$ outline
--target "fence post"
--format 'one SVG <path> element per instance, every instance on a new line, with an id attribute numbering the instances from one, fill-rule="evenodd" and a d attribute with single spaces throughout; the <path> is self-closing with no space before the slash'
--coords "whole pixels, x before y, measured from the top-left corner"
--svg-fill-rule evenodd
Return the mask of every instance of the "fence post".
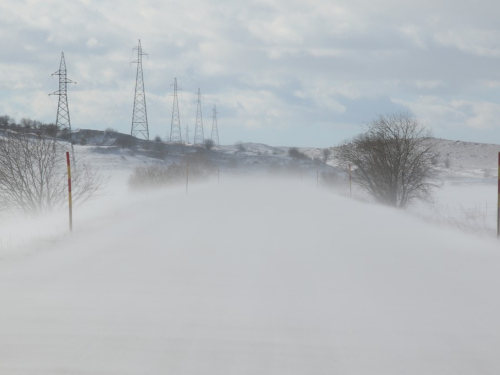
<path id="1" fill-rule="evenodd" d="M 69 229 L 71 233 L 72 231 L 72 201 L 71 180 L 71 171 L 70 158 L 70 154 L 68 150 L 66 153 L 67 166 L 68 182 L 68 196 L 69 216 Z"/>
<path id="2" fill-rule="evenodd" d="M 498 187 L 497 206 L 497 238 L 499 238 L 500 236 L 500 153 L 499 151 L 498 158 Z"/>

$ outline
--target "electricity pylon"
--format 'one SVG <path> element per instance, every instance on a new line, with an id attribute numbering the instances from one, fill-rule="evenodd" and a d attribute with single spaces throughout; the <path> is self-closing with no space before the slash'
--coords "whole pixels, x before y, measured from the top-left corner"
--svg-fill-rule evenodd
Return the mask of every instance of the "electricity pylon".
<path id="1" fill-rule="evenodd" d="M 174 80 L 174 103 L 172 107 L 172 122 L 170 126 L 170 142 L 175 143 L 182 143 L 181 122 L 181 118 L 179 114 L 179 101 L 177 97 L 177 77 Z"/>
<path id="2" fill-rule="evenodd" d="M 140 40 L 139 38 L 138 46 L 133 49 L 137 51 L 137 60 L 132 62 L 137 64 L 136 82 L 135 89 L 134 103 L 132 121 L 131 134 L 133 137 L 142 136 L 144 139 L 149 140 L 149 135 L 145 94 L 142 63 L 142 56 L 148 54 L 143 53 Z"/>
<path id="3" fill-rule="evenodd" d="M 211 138 L 215 146 L 218 147 L 220 146 L 219 141 L 218 129 L 217 122 L 217 112 L 215 103 L 214 102 L 213 113 L 213 118 L 212 127 Z"/>
<path id="4" fill-rule="evenodd" d="M 198 89 L 198 102 L 197 109 L 196 122 L 195 129 L 194 142 L 192 142 L 196 145 L 201 145 L 205 142 L 204 141 L 203 120 L 202 119 L 201 97 L 200 89 Z"/>
<path id="5" fill-rule="evenodd" d="M 49 95 L 59 95 L 57 114 L 56 121 L 56 126 L 60 127 L 61 129 L 69 132 L 69 140 L 70 140 L 73 163 L 75 165 L 74 148 L 73 149 L 72 133 L 69 109 L 67 95 L 67 83 L 77 83 L 67 78 L 67 73 L 64 54 L 62 51 L 59 70 L 51 75 L 59 75 L 59 90 Z"/>
<path id="6" fill-rule="evenodd" d="M 174 94 L 172 114 L 170 141 L 173 143 L 182 143 L 182 139 L 180 119 L 178 103 L 177 89 L 178 90 L 177 84 L 177 80 L 175 77 L 174 84 Z"/>

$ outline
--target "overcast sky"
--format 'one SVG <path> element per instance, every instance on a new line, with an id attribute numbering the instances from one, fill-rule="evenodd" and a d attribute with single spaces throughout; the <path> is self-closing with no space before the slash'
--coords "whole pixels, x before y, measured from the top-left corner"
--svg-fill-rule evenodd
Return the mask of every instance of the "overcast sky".
<path id="1" fill-rule="evenodd" d="M 189 125 L 192 139 L 196 113 L 196 90 L 202 88 L 205 134 L 212 128 L 211 107 L 217 103 L 220 140 L 222 144 L 231 144 L 238 140 L 267 143 L 272 145 L 331 146 L 361 131 L 361 126 L 379 114 L 403 110 L 412 112 L 440 138 L 500 143 L 500 2 L 492 0 L 426 0 L 412 1 L 390 0 L 311 0 L 213 1 L 123 0 L 119 1 L 1 0 L 0 5 L 1 64 L 0 73 L 0 112 L 17 118 L 30 117 L 46 122 L 55 122 L 58 97 L 47 95 L 58 89 L 58 77 L 50 75 L 58 69 L 61 51 L 65 53 L 69 78 L 78 83 L 69 87 L 68 97 L 73 128 L 115 129 L 130 134 L 136 67 L 129 63 L 136 58 L 132 50 L 141 38 L 143 50 L 150 55 L 143 61 L 150 134 L 165 137 L 170 131 L 173 79 L 177 77 L 180 89 L 179 103 L 182 126 Z"/>

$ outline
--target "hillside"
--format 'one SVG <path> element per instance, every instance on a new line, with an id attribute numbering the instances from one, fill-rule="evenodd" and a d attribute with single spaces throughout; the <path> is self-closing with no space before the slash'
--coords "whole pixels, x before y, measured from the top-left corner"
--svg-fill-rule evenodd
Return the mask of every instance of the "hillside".
<path id="1" fill-rule="evenodd" d="M 459 178 L 466 177 L 475 178 L 488 177 L 492 178 L 496 175 L 498 155 L 500 145 L 437 139 L 436 166 L 446 178 Z M 158 147 L 158 142 L 137 140 L 133 153 L 129 152 L 130 148 L 130 135 L 118 133 L 111 133 L 95 130 L 77 130 L 73 136 L 76 144 L 80 144 L 84 137 L 86 146 L 95 146 L 91 152 L 124 155 L 139 155 L 154 159 L 163 159 L 169 161 L 178 161 L 181 156 L 196 151 L 195 145 L 180 145 L 162 144 L 165 149 L 164 153 L 154 152 Z M 288 157 L 287 153 L 290 147 L 277 147 L 256 143 L 243 143 L 238 147 L 234 145 L 222 145 L 218 150 L 214 150 L 211 154 L 212 159 L 222 167 L 246 166 L 261 167 L 279 164 L 283 165 L 298 160 Z M 311 159 L 299 161 L 305 168 L 329 168 L 319 161 L 323 159 L 322 148 L 298 148 Z M 334 167 L 334 163 L 330 160 L 327 164 Z"/>

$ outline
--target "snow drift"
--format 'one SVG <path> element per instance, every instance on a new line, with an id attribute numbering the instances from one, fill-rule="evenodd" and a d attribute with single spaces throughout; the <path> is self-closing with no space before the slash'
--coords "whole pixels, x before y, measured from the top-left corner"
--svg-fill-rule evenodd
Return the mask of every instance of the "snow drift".
<path id="1" fill-rule="evenodd" d="M 494 240 L 485 240 L 433 227 L 402 212 L 380 206 L 363 204 L 330 194 L 296 180 L 273 182 L 265 180 L 241 181 L 223 178 L 219 184 L 194 186 L 187 195 L 181 190 L 159 191 L 145 195 L 128 196 L 119 204 L 107 205 L 105 199 L 100 201 L 101 212 L 79 217 L 78 231 L 35 255 L 0 261 L 0 374 L 381 374 L 498 374 L 500 370 L 500 301 L 497 296 L 500 285 L 500 245 Z"/>

